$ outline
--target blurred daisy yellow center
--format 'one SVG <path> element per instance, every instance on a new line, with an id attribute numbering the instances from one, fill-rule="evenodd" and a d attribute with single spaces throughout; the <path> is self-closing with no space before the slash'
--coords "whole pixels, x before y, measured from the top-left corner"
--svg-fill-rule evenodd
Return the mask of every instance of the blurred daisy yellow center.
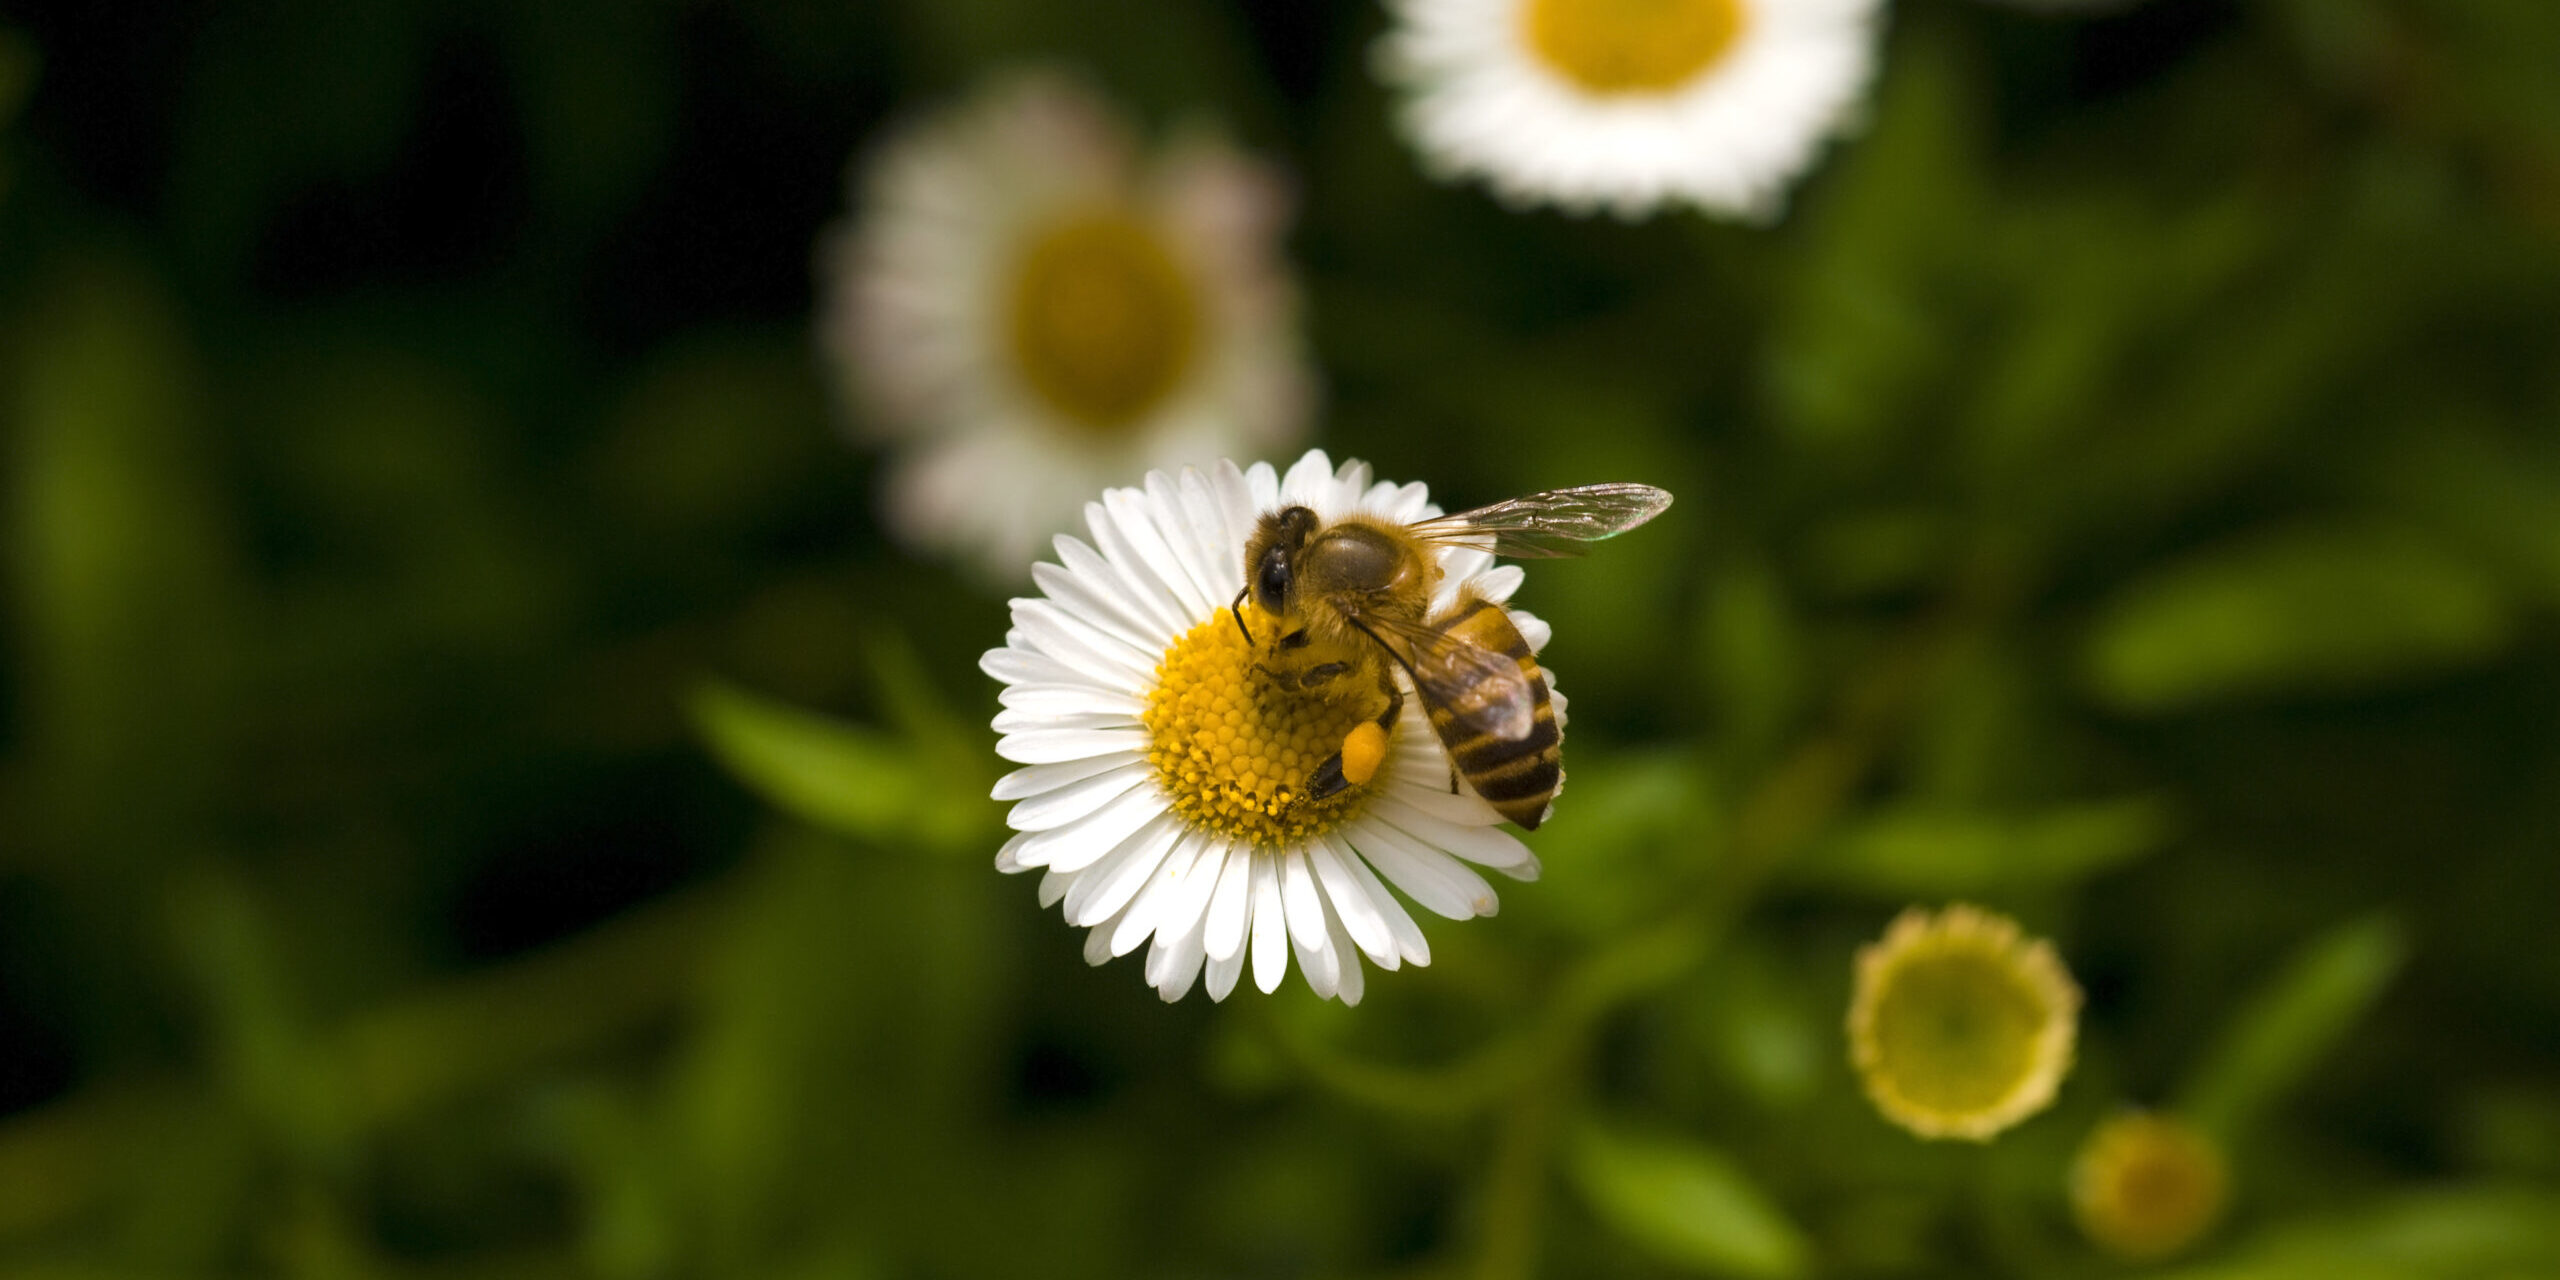
<path id="1" fill-rule="evenodd" d="M 1734 47 L 1747 21 L 1743 0 L 1528 0 L 1523 17 L 1528 47 L 1552 70 L 1594 95 L 1660 93 L 1680 88 L 1722 59 Z"/>
<path id="2" fill-rule="evenodd" d="M 1896 981 L 1878 1008 L 1876 1032 L 1885 1065 L 1918 1102 L 1946 1111 L 1976 1111 L 1999 1102 L 2027 1072 L 2043 1013 L 2034 993 L 1990 957 L 1951 955 L 1912 968 Z"/>
<path id="3" fill-rule="evenodd" d="M 2013 921 L 1959 904 L 1934 917 L 1916 910 L 1899 917 L 1882 941 L 1861 951 L 1849 1022 L 1852 1053 L 1871 1098 L 1889 1119 L 1922 1136 L 1984 1140 L 2047 1105 L 2070 1063 L 2080 994 L 2047 943 L 2024 940 Z"/>
<path id="4" fill-rule="evenodd" d="M 1193 825 L 1261 845 L 1278 846 L 1330 831 L 1352 816 L 1366 788 L 1354 786 L 1320 800 L 1304 795 L 1304 782 L 1372 712 L 1356 697 L 1324 697 L 1280 688 L 1256 671 L 1256 656 L 1231 617 L 1222 611 L 1177 639 L 1162 661 L 1142 719 L 1151 737 L 1148 756 L 1175 811 Z M 1272 621 L 1258 610 L 1247 608 L 1244 620 L 1260 634 L 1267 634 Z"/>
<path id="5" fill-rule="evenodd" d="M 1035 237 L 1024 250 L 1012 277 L 1006 317 L 1010 353 L 1020 377 L 1044 404 L 1077 426 L 1105 432 L 1126 427 L 1159 404 L 1187 371 L 1200 344 L 1201 316 L 1193 283 L 1158 231 L 1133 216 L 1109 211 L 1066 220 Z"/>
<path id="6" fill-rule="evenodd" d="M 2074 1162 L 2071 1185 L 2074 1214 L 2087 1235 L 2120 1256 L 2138 1260 L 2156 1259 L 2182 1250 L 2203 1235 L 2219 1217 L 2227 1196 L 2227 1172 L 2217 1146 L 2193 1127 L 2168 1116 L 2131 1112 L 2108 1120 L 2093 1133 Z"/>

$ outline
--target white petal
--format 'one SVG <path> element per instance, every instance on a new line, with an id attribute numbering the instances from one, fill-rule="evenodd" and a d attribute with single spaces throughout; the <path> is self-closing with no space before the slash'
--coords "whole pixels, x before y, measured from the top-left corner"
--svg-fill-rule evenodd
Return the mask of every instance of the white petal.
<path id="1" fill-rule="evenodd" d="M 1520 565 L 1501 565 L 1477 575 L 1468 586 L 1479 596 L 1495 603 L 1507 601 L 1525 579 L 1525 571 Z"/>
<path id="2" fill-rule="evenodd" d="M 1171 638 L 1187 628 L 1177 604 L 1161 585 L 1140 572 L 1111 559 L 1080 540 L 1061 535 L 1056 544 L 1063 566 L 1088 580 L 1113 582 L 1122 601 L 1143 614 L 1160 634 Z M 1105 519 L 1098 504 L 1088 504 L 1088 521 Z"/>
<path id="3" fill-rule="evenodd" d="M 1439 848 L 1480 865 L 1509 868 L 1533 861 L 1533 854 L 1524 843 L 1497 827 L 1451 823 L 1421 812 L 1405 803 L 1392 793 L 1373 796 L 1369 813 L 1401 829 L 1422 844 Z"/>
<path id="4" fill-rule="evenodd" d="M 999 692 L 999 705 L 1011 710 L 1044 715 L 1111 714 L 1133 722 L 1143 716 L 1147 699 L 1134 693 L 1109 689 L 1089 683 L 1015 683 Z"/>
<path id="5" fill-rule="evenodd" d="M 1082 948 L 1082 954 L 1088 965 L 1098 967 L 1112 958 L 1107 945 L 1108 937 L 1108 928 L 1098 927 L 1089 931 Z"/>
<path id="6" fill-rule="evenodd" d="M 1200 528 L 1184 500 L 1177 481 L 1162 471 L 1150 471 L 1145 480 L 1147 498 L 1158 529 L 1183 573 L 1213 608 L 1225 604 L 1226 597 L 1218 589 L 1227 576 L 1218 570 L 1223 557 L 1211 555 L 1200 539 Z"/>
<path id="7" fill-rule="evenodd" d="M 1280 483 L 1280 496 L 1286 503 L 1314 507 L 1324 514 L 1331 506 L 1333 464 L 1322 449 L 1309 450 L 1290 468 Z"/>
<path id="8" fill-rule="evenodd" d="M 1236 548 L 1239 556 L 1262 510 L 1248 476 L 1231 461 L 1222 460 L 1206 472 L 1205 478 L 1224 520 L 1224 545 Z M 1255 464 L 1267 471 L 1267 465 Z"/>
<path id="9" fill-rule="evenodd" d="M 1012 771 L 998 780 L 992 789 L 991 797 L 998 801 L 1014 800 L 1044 793 L 1128 764 L 1143 761 L 1143 755 L 1134 753 L 1082 756 L 1060 762 L 1032 765 Z"/>
<path id="10" fill-rule="evenodd" d="M 1062 872 L 1075 872 L 1093 864 L 1164 810 L 1164 801 L 1150 788 L 1136 788 L 1114 799 L 1085 819 L 1053 829 L 1032 833 L 1016 851 L 1016 860 L 1026 866 L 1050 866 Z"/>
<path id="11" fill-rule="evenodd" d="M 1391 779 L 1381 794 L 1447 823 L 1473 827 L 1489 827 L 1503 821 L 1500 814 L 1461 782 L 1462 790 L 1455 793 L 1448 791 L 1444 772 L 1439 777 L 1428 779 L 1399 775 Z"/>
<path id="12" fill-rule="evenodd" d="M 1353 854 L 1345 859 L 1345 864 L 1385 921 L 1403 961 L 1419 966 L 1429 964 L 1430 956 L 1428 942 L 1420 927 L 1403 905 L 1379 878 L 1376 872 L 1365 858 Z M 1338 848 L 1348 852 L 1351 847 L 1336 834 Z M 1382 960 L 1382 967 L 1395 968 Z"/>
<path id="13" fill-rule="evenodd" d="M 1080 712 L 1045 714 L 1006 707 L 991 720 L 991 728 L 1000 734 L 1073 729 L 1105 729 L 1142 727 L 1137 717 L 1117 712 Z"/>
<path id="14" fill-rule="evenodd" d="M 1032 566 L 1033 581 L 1050 598 L 1075 616 L 1139 652 L 1161 647 L 1162 628 L 1142 616 L 1136 603 L 1126 598 L 1115 582 L 1088 580 L 1062 567 L 1043 562 Z"/>
<path id="15" fill-rule="evenodd" d="M 1153 952 L 1149 956 L 1148 975 L 1163 1000 L 1168 1003 L 1177 1002 L 1190 991 L 1202 972 L 1203 954 L 1201 944 L 1196 933 L 1179 937 L 1165 948 L 1161 962 Z"/>
<path id="16" fill-rule="evenodd" d="M 1459 545 L 1445 548 L 1441 555 L 1441 565 L 1444 575 L 1441 597 L 1453 597 L 1455 588 L 1467 585 L 1491 568 L 1495 558 L 1487 551 L 1476 546 Z"/>
<path id="17" fill-rule="evenodd" d="M 1178 817 L 1169 812 L 1160 814 L 1087 869 L 1070 890 L 1064 903 L 1069 924 L 1088 927 L 1119 916 L 1172 850 L 1185 829 Z"/>
<path id="18" fill-rule="evenodd" d="M 1183 569 L 1158 527 L 1149 516 L 1143 494 L 1138 490 L 1114 489 L 1104 494 L 1104 509 L 1128 549 L 1159 578 L 1181 606 L 1185 617 L 1206 618 L 1213 608 L 1204 589 Z"/>
<path id="19" fill-rule="evenodd" d="M 1250 914 L 1251 889 L 1251 868 L 1255 859 L 1250 845 L 1234 844 L 1226 852 L 1206 915 L 1204 930 L 1205 953 L 1214 960 L 1226 959 L 1242 951 Z"/>
<path id="20" fill-rule="evenodd" d="M 1090 680 L 1129 690 L 1142 689 L 1151 681 L 1162 654 L 1146 654 L 1108 635 L 1050 600 L 1025 598 L 1012 601 L 1012 617 L 1033 647 L 1080 671 Z"/>
<path id="21" fill-rule="evenodd" d="M 1418 481 L 1409 483 L 1399 488 L 1383 508 L 1383 514 L 1401 522 L 1410 523 L 1438 513 L 1429 502 L 1427 485 Z"/>
<path id="22" fill-rule="evenodd" d="M 1007 825 L 1014 830 L 1026 832 L 1047 830 L 1083 819 L 1131 789 L 1149 781 L 1153 769 L 1141 760 L 1050 791 L 1017 803 L 1007 815 Z"/>
<path id="23" fill-rule="evenodd" d="M 1279 858 L 1280 887 L 1290 933 L 1299 946 L 1308 950 L 1322 950 L 1325 944 L 1323 909 L 1315 879 L 1301 850 L 1292 847 Z"/>
<path id="24" fill-rule="evenodd" d="M 1104 503 L 1094 503 L 1087 506 L 1087 518 L 1097 546 L 1106 559 L 1133 585 L 1132 589 L 1162 601 L 1158 608 L 1168 618 L 1167 635 L 1178 635 L 1205 613 L 1193 609 L 1182 584 L 1169 579 L 1169 555 L 1159 546 L 1151 552 L 1141 547 L 1111 508 Z"/>
<path id="25" fill-rule="evenodd" d="M 1480 877 L 1446 852 L 1423 846 L 1388 823 L 1364 815 L 1343 832 L 1352 844 L 1386 879 L 1427 909 L 1454 920 L 1494 914 L 1498 903 L 1491 889 Z"/>
<path id="26" fill-rule="evenodd" d="M 1219 600 L 1231 600 L 1242 585 L 1242 553 L 1249 532 L 1231 529 L 1226 506 L 1209 477 L 1187 467 L 1179 479 L 1179 497 L 1196 559 L 1205 565 L 1210 576 L 1203 582 Z"/>
<path id="27" fill-rule="evenodd" d="M 1228 842 L 1225 837 L 1196 832 L 1193 840 L 1168 859 L 1143 898 L 1132 910 L 1133 918 L 1142 907 L 1149 917 L 1143 923 L 1159 937 L 1187 933 L 1202 938 L 1204 950 L 1208 907 L 1226 861 Z M 1114 947 L 1124 952 L 1136 945 L 1137 937 L 1115 938 Z"/>
<path id="28" fill-rule="evenodd" d="M 1321 997 L 1331 999 L 1337 994 L 1340 971 L 1337 958 L 1325 933 L 1320 904 L 1311 904 L 1317 907 L 1316 935 L 1320 944 L 1313 947 L 1305 945 L 1293 932 L 1290 939 L 1291 949 L 1297 957 L 1300 971 L 1309 988 Z"/>
<path id="29" fill-rule="evenodd" d="M 1331 911 L 1329 902 L 1326 920 L 1329 953 L 1337 963 L 1334 995 L 1347 1006 L 1357 1006 L 1364 991 L 1364 975 L 1359 952 L 1349 938 L 1342 920 Z"/>
<path id="30" fill-rule="evenodd" d="M 1268 856 L 1253 856 L 1252 861 L 1252 898 L 1251 945 L 1255 985 L 1266 994 L 1275 991 L 1285 975 L 1288 951 L 1285 912 L 1275 859 Z"/>
<path id="31" fill-rule="evenodd" d="M 1351 855 L 1337 845 L 1330 835 L 1313 841 L 1307 856 L 1329 906 L 1341 921 L 1352 943 L 1384 968 L 1395 969 L 1399 964 L 1394 938 L 1381 911 L 1346 865 Z"/>
<path id="32" fill-rule="evenodd" d="M 995 858 L 995 866 L 1001 872 L 1008 874 L 1017 874 L 1031 869 L 1018 861 L 1015 856 L 1019 848 L 1028 838 L 1024 835 L 1017 835 L 1008 839 L 1000 848 Z"/>
<path id="33" fill-rule="evenodd" d="M 1510 614 L 1513 624 L 1533 653 L 1544 650 L 1552 637 L 1552 628 L 1545 621 L 1525 611 L 1513 610 Z"/>
<path id="34" fill-rule="evenodd" d="M 1281 488 L 1276 472 L 1270 463 L 1257 461 L 1244 474 L 1250 498 L 1249 509 L 1258 514 L 1273 510 L 1283 505 Z"/>
<path id="35" fill-rule="evenodd" d="M 1016 733 L 1000 738 L 995 749 L 1000 757 L 1021 764 L 1053 764 L 1111 755 L 1111 767 L 1125 762 L 1125 757 L 1142 756 L 1150 742 L 1146 729 L 1132 728 L 1039 730 Z"/>
<path id="36" fill-rule="evenodd" d="M 1245 951 L 1240 946 L 1234 953 L 1224 958 L 1210 957 L 1207 963 L 1207 989 L 1213 1001 L 1223 1001 L 1233 990 L 1245 964 Z"/>
<path id="37" fill-rule="evenodd" d="M 1044 870 L 1037 888 L 1037 903 L 1044 910 L 1056 906 L 1064 899 L 1077 877 L 1050 870 Z"/>
<path id="38" fill-rule="evenodd" d="M 979 665 L 984 674 L 1008 684 L 1095 684 L 1094 676 L 1029 647 L 1025 637 L 1021 644 L 1010 644 L 1004 648 L 991 649 L 982 655 Z"/>
<path id="39" fill-rule="evenodd" d="M 1155 932 L 1178 933 L 1186 927 L 1198 932 L 1198 911 L 1184 918 L 1180 910 L 1194 883 L 1193 873 L 1208 854 L 1213 839 L 1204 833 L 1186 829 L 1182 837 L 1131 902 L 1111 940 L 1114 955 L 1125 955 Z M 1215 882 L 1213 873 L 1199 877 Z"/>

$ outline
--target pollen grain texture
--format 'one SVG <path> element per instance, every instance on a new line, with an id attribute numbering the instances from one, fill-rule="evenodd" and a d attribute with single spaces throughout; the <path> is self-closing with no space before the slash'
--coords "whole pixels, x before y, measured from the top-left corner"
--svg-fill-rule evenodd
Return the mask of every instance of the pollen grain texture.
<path id="1" fill-rule="evenodd" d="M 1341 681 L 1347 692 L 1335 696 L 1284 688 L 1256 669 L 1256 655 L 1232 619 L 1222 611 L 1183 634 L 1166 652 L 1142 720 L 1150 735 L 1149 758 L 1176 812 L 1193 825 L 1263 846 L 1279 847 L 1333 830 L 1355 814 L 1368 789 L 1357 785 L 1320 800 L 1304 796 L 1304 782 L 1374 711 L 1363 697 L 1350 695 L 1362 682 Z M 1244 615 L 1257 634 L 1269 634 L 1272 623 L 1259 610 Z"/>

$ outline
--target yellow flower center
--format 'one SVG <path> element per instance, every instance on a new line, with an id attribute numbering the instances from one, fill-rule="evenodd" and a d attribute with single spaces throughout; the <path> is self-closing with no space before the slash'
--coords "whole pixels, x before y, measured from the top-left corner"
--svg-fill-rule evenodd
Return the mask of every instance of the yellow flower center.
<path id="1" fill-rule="evenodd" d="M 1007 335 L 1015 369 L 1036 396 L 1070 423 L 1102 433 L 1125 428 L 1158 404 L 1188 370 L 1201 339 L 1201 314 L 1193 282 L 1157 230 L 1125 212 L 1099 212 L 1066 220 L 1038 235 L 1024 251 L 1013 273 L 1006 317 Z"/>
<path id="2" fill-rule="evenodd" d="M 1528 0 L 1522 17 L 1528 45 L 1550 68 L 1583 89 L 1598 95 L 1662 93 L 1684 86 L 1731 51 L 1748 21 L 1743 0 Z"/>
<path id="3" fill-rule="evenodd" d="M 1861 949 L 1848 1024 L 1852 1055 L 1871 1098 L 1889 1119 L 1923 1137 L 1985 1140 L 2046 1106 L 2070 1066 L 2080 994 L 2048 944 L 2024 938 L 2013 921 L 1958 903 L 1937 916 L 1914 908 L 1895 921 L 1881 941 Z"/>
<path id="4" fill-rule="evenodd" d="M 2141 1260 L 2161 1258 L 2187 1247 L 2204 1234 L 2219 1217 L 2227 1195 L 2227 1175 L 2218 1147 L 2193 1128 L 2168 1116 L 2134 1113 L 2111 1118 L 2092 1134 L 2073 1164 L 2072 1191 L 2074 1213 L 2087 1235 L 2121 1256 Z"/>
<path id="5" fill-rule="evenodd" d="M 1373 681 L 1348 674 L 1313 691 L 1284 688 L 1257 667 L 1257 654 L 1223 610 L 1177 639 L 1164 656 L 1142 720 L 1150 735 L 1149 757 L 1176 812 L 1193 825 L 1262 845 L 1279 846 L 1332 830 L 1354 815 L 1368 788 L 1354 785 L 1320 800 L 1306 795 L 1306 779 L 1328 758 L 1342 750 L 1347 734 L 1379 712 Z M 1274 633 L 1271 618 L 1248 606 L 1244 619 L 1259 637 Z"/>
<path id="6" fill-rule="evenodd" d="M 2038 1034 L 2048 1019 L 2043 1002 L 2013 971 L 1990 955 L 1951 954 L 1913 963 L 1891 984 L 1877 1006 L 1875 1035 L 1883 1066 L 1909 1100 L 1943 1112 L 1977 1112 L 2001 1103 L 2027 1076 L 2037 1054 Z"/>

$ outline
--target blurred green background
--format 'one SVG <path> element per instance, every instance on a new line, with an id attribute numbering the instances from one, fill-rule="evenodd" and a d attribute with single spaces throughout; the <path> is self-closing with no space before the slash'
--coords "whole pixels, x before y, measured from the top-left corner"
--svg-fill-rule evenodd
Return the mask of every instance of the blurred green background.
<path id="1" fill-rule="evenodd" d="M 0 1273 L 12 1277 L 1483 1277 L 2115 1275 L 2065 1213 L 2064 1168 L 2091 1124 L 2125 1104 L 2180 1106 L 2228 1144 L 2233 1210 L 2182 1275 L 2560 1276 L 2560 8 L 2544 0 L 2161 0 L 2075 18 L 1948 0 L 1895 4 L 1864 131 L 1827 154 L 1774 227 L 1527 215 L 1419 177 L 1366 61 L 1385 16 L 1367 0 L 782 0 L 20 5 L 0 10 L 0 586 Z M 1081 67 L 1156 125 L 1204 113 L 1297 174 L 1297 261 L 1328 398 L 1317 442 L 1461 506 L 1570 482 L 1640 478 L 1680 495 L 1664 521 L 1527 584 L 1573 704 L 1572 785 L 1497 920 L 1428 923 L 1434 964 L 1374 979 L 1352 1011 L 1304 991 L 1162 1006 L 1127 959 L 1095 971 L 1028 881 L 994 874 L 992 686 L 972 665 L 1005 629 L 1002 594 L 885 544 L 871 515 L 873 460 L 844 444 L 809 338 L 811 246 L 880 126 L 1025 56 Z M 1839 1032 L 1852 952 L 1905 903 L 1981 900 L 2051 937 L 2087 991 L 2079 1064 L 2055 1108 L 1988 1147 L 1917 1142 L 1860 1096 Z"/>

